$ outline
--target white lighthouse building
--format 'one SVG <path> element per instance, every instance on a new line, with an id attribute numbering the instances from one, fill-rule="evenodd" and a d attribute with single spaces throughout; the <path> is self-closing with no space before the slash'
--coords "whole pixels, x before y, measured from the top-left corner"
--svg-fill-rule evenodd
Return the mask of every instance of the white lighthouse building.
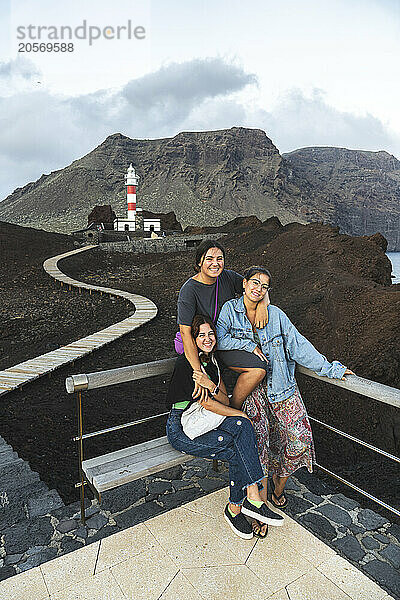
<path id="1" fill-rule="evenodd" d="M 119 231 L 149 231 L 156 232 L 161 230 L 161 226 L 160 219 L 145 219 L 143 223 L 142 208 L 137 207 L 136 197 L 137 185 L 139 177 L 135 172 L 133 165 L 131 163 L 125 176 L 125 184 L 127 189 L 126 193 L 127 197 L 127 218 L 116 218 L 114 222 L 114 230 Z"/>

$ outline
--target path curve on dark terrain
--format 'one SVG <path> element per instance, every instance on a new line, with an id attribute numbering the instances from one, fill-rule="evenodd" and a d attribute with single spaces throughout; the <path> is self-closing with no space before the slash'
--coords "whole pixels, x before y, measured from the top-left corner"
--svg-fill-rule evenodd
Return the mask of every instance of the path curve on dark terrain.
<path id="1" fill-rule="evenodd" d="M 47 274 L 56 280 L 72 289 L 72 287 L 86 290 L 115 297 L 123 298 L 131 303 L 135 310 L 133 315 L 95 333 L 52 351 L 0 371 L 0 395 L 5 394 L 82 357 L 108 344 L 134 330 L 151 320 L 157 315 L 158 308 L 152 301 L 145 297 L 120 290 L 89 284 L 72 279 L 63 273 L 57 265 L 60 260 L 79 253 L 95 248 L 93 244 L 49 258 L 43 263 L 43 267 Z"/>

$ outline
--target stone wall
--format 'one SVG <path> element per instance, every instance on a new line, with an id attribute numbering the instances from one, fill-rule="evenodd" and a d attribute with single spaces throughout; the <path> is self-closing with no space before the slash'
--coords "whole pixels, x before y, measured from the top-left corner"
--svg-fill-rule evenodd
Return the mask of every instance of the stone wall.
<path id="1" fill-rule="evenodd" d="M 134 254 L 160 253 L 167 252 L 171 252 L 189 250 L 199 245 L 202 240 L 209 239 L 217 239 L 227 234 L 219 233 L 211 234 L 187 235 L 175 235 L 157 239 L 147 238 L 133 239 L 135 240 L 120 242 L 103 242 L 99 243 L 99 247 L 102 251 L 111 252 L 130 252 Z"/>

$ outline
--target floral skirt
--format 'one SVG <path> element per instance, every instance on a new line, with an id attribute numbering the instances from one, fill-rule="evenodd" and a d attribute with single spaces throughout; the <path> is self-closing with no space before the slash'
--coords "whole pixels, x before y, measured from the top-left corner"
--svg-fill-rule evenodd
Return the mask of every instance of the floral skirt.
<path id="1" fill-rule="evenodd" d="M 281 477 L 289 476 L 301 467 L 305 466 L 311 473 L 315 462 L 315 452 L 311 428 L 305 407 L 298 388 L 289 399 L 273 403 L 268 401 L 265 384 L 263 380 L 247 398 L 242 409 L 252 420 L 256 435 L 260 461 L 265 475 L 272 474 Z"/>

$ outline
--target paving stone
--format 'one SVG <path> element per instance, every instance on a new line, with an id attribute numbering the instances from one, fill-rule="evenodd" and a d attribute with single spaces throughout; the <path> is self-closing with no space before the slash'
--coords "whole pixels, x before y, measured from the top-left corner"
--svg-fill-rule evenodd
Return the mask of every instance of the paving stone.
<path id="1" fill-rule="evenodd" d="M 52 536 L 54 529 L 50 522 L 50 518 L 46 517 L 40 517 L 23 523 L 19 523 L 8 529 L 4 533 L 5 549 L 8 554 L 13 554 L 26 551 L 26 550 L 34 545 L 48 545 Z"/>
<path id="2" fill-rule="evenodd" d="M 176 491 L 177 491 L 183 488 L 193 488 L 195 484 L 194 483 L 193 481 L 189 480 L 175 480 L 172 482 L 173 486 L 173 490 Z"/>
<path id="3" fill-rule="evenodd" d="M 325 495 L 329 493 L 329 487 L 325 483 L 318 479 L 315 475 L 310 473 L 305 469 L 301 469 L 296 472 L 296 477 L 300 483 L 304 484 L 308 490 L 318 495 Z"/>
<path id="4" fill-rule="evenodd" d="M 157 499 L 160 496 L 157 494 L 151 494 L 145 497 L 145 502 L 151 502 Z"/>
<path id="5" fill-rule="evenodd" d="M 334 541 L 333 545 L 338 549 L 348 558 L 357 562 L 361 560 L 365 555 L 365 553 L 357 539 L 352 536 L 348 535 Z"/>
<path id="6" fill-rule="evenodd" d="M 26 551 L 26 555 L 29 556 L 31 556 L 40 552 L 44 549 L 44 546 L 33 546 Z"/>
<path id="7" fill-rule="evenodd" d="M 86 526 L 90 529 L 94 529 L 98 530 L 108 523 L 108 518 L 101 514 L 96 514 L 86 521 Z"/>
<path id="8" fill-rule="evenodd" d="M 317 505 L 321 504 L 324 500 L 323 498 L 311 492 L 305 492 L 303 495 L 303 497 L 312 503 L 312 504 Z M 285 490 L 286 488 L 288 486 L 285 486 Z"/>
<path id="9" fill-rule="evenodd" d="M 390 533 L 393 536 L 400 542 L 400 526 L 397 524 L 391 524 L 389 528 L 386 531 L 386 533 Z"/>
<path id="10" fill-rule="evenodd" d="M 330 501 L 336 504 L 347 510 L 351 510 L 356 508 L 360 505 L 357 502 L 349 498 L 348 498 L 342 494 L 335 494 L 330 497 Z"/>
<path id="11" fill-rule="evenodd" d="M 144 503 L 135 507 L 125 511 L 119 515 L 115 515 L 114 519 L 119 529 L 124 529 L 142 522 L 165 511 L 162 507 L 154 502 L 150 502 L 148 503 Z M 89 543 L 90 538 L 88 538 L 87 543 Z"/>
<path id="12" fill-rule="evenodd" d="M 384 544 L 389 544 L 390 542 L 390 541 L 387 537 L 382 534 L 378 533 L 375 533 L 373 537 L 380 542 Z"/>
<path id="13" fill-rule="evenodd" d="M 90 506 L 86 509 L 85 510 L 85 516 L 87 519 L 96 514 L 100 512 L 100 508 L 99 504 L 96 503 L 96 504 Z M 78 517 L 80 520 L 80 512 L 79 510 Z"/>
<path id="14" fill-rule="evenodd" d="M 165 495 L 161 497 L 159 501 L 162 503 L 163 507 L 169 510 L 204 495 L 198 488 L 191 488 L 193 489 L 180 490 L 172 494 Z"/>
<path id="15" fill-rule="evenodd" d="M 358 534 L 365 532 L 365 529 L 362 527 L 353 523 L 354 524 L 351 524 L 349 528 L 352 532 L 353 533 L 357 535 Z"/>
<path id="16" fill-rule="evenodd" d="M 285 486 L 285 490 L 290 490 L 299 491 L 301 488 L 297 481 L 293 478 L 289 478 L 286 483 Z"/>
<path id="17" fill-rule="evenodd" d="M 208 461 L 202 458 L 194 458 L 187 463 L 190 468 L 199 466 L 202 467 L 207 467 L 207 464 L 212 462 L 210 461 Z"/>
<path id="18" fill-rule="evenodd" d="M 172 480 L 178 479 L 182 479 L 183 471 L 183 469 L 181 465 L 177 465 L 168 469 L 166 469 L 156 474 L 158 478 L 171 481 Z"/>
<path id="19" fill-rule="evenodd" d="M 66 506 L 61 507 L 58 509 L 52 510 L 52 516 L 53 516 L 60 520 L 71 519 L 75 515 L 80 514 L 80 500 L 70 504 Z M 92 505 L 89 498 L 84 497 L 84 505 L 86 509 Z"/>
<path id="20" fill-rule="evenodd" d="M 90 545 L 90 544 L 95 542 L 106 538 L 118 532 L 119 530 L 118 526 L 112 525 L 114 526 L 107 525 L 86 539 L 86 545 Z"/>
<path id="21" fill-rule="evenodd" d="M 400 569 L 400 549 L 398 546 L 391 543 L 385 548 L 379 552 L 380 555 L 391 563 L 396 569 Z M 399 576 L 400 578 L 400 573 Z"/>
<path id="22" fill-rule="evenodd" d="M 381 527 L 388 522 L 386 519 L 380 515 L 369 509 L 362 509 L 357 516 L 358 521 L 368 530 L 375 530 Z"/>
<path id="23" fill-rule="evenodd" d="M 62 533 L 67 533 L 74 530 L 78 527 L 78 523 L 76 520 L 70 519 L 71 520 L 64 521 L 59 523 L 56 527 L 57 530 Z"/>
<path id="24" fill-rule="evenodd" d="M 102 493 L 102 508 L 108 510 L 112 513 L 116 513 L 122 511 L 135 503 L 146 495 L 146 487 L 144 479 L 140 479 L 111 490 L 106 491 Z"/>
<path id="25" fill-rule="evenodd" d="M 197 471 L 194 469 L 189 469 L 184 473 L 183 477 L 185 480 L 190 479 L 197 475 Z M 205 476 L 205 471 L 204 474 Z"/>
<path id="26" fill-rule="evenodd" d="M 27 506 L 29 518 L 47 514 L 51 512 L 55 509 L 59 508 L 64 505 L 64 503 L 57 492 L 55 490 L 51 490 L 45 494 L 38 496 L 35 498 L 29 498 L 27 501 Z"/>
<path id="27" fill-rule="evenodd" d="M 57 555 L 57 548 L 50 547 L 48 548 L 44 548 L 42 551 L 32 555 L 25 561 L 18 564 L 19 571 L 26 571 L 32 568 L 36 567 L 53 558 Z"/>
<path id="28" fill-rule="evenodd" d="M 1 568 L 0 569 L 0 581 L 1 581 L 10 577 L 11 577 L 16 574 L 15 568 L 13 566 L 9 565 L 8 566 L 4 566 Z"/>
<path id="29" fill-rule="evenodd" d="M 8 504 L 4 504 L 0 509 L 0 531 L 3 531 L 5 529 L 22 521 L 27 520 L 27 517 L 25 507 L 25 503 L 21 498 L 17 501 L 10 501 L 10 499 Z"/>
<path id="30" fill-rule="evenodd" d="M 88 534 L 87 528 L 84 526 L 80 526 L 74 533 L 75 536 L 80 538 L 85 539 L 87 538 Z"/>
<path id="31" fill-rule="evenodd" d="M 314 513 L 308 513 L 300 517 L 299 516 L 299 521 L 305 528 L 310 530 L 323 540 L 332 541 L 336 536 L 336 532 L 335 530 L 326 518 Z"/>
<path id="32" fill-rule="evenodd" d="M 298 515 L 304 512 L 309 508 L 313 508 L 313 504 L 307 500 L 295 495 L 291 495 L 288 499 L 288 504 L 287 511 L 292 515 Z"/>
<path id="33" fill-rule="evenodd" d="M 158 495 L 163 494 L 167 491 L 171 491 L 172 487 L 170 482 L 162 481 L 154 481 L 150 483 L 149 482 L 148 490 L 149 494 L 151 494 Z M 181 484 L 182 484 L 182 480 L 176 480 Z"/>
<path id="34" fill-rule="evenodd" d="M 366 549 L 371 550 L 378 548 L 380 545 L 378 541 L 377 540 L 370 536 L 365 536 L 367 537 L 362 538 L 361 543 Z"/>
<path id="35" fill-rule="evenodd" d="M 78 549 L 82 547 L 83 543 L 79 541 L 68 536 L 65 536 L 61 541 L 60 546 L 63 553 L 67 553 Z"/>
<path id="36" fill-rule="evenodd" d="M 349 514 L 339 507 L 333 504 L 325 504 L 314 509 L 327 517 L 332 521 L 338 524 L 348 526 L 352 524 L 352 520 Z"/>
<path id="37" fill-rule="evenodd" d="M 398 571 L 389 564 L 379 560 L 372 560 L 363 567 L 364 570 L 381 585 L 388 589 L 392 595 L 400 595 L 400 579 Z"/>
<path id="38" fill-rule="evenodd" d="M 225 482 L 221 481 L 220 479 L 216 479 L 204 478 L 205 479 L 200 479 L 198 480 L 198 484 L 204 491 L 209 492 L 219 489 L 220 489 L 225 486 Z"/>
<path id="39" fill-rule="evenodd" d="M 21 560 L 24 555 L 23 553 L 20 553 L 16 554 L 10 554 L 5 557 L 4 562 L 5 565 L 13 565 L 17 563 Z"/>

